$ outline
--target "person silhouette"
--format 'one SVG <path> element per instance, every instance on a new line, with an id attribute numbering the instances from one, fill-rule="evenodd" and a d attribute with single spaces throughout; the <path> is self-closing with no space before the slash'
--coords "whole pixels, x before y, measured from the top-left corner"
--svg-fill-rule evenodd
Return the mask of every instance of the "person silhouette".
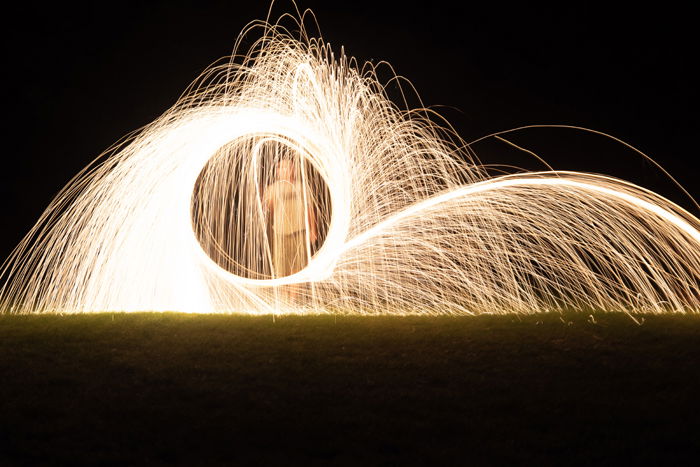
<path id="1" fill-rule="evenodd" d="M 275 167 L 275 180 L 265 188 L 263 201 L 267 214 L 268 221 L 272 228 L 272 277 L 277 278 L 288 276 L 300 271 L 308 264 L 310 253 L 310 247 L 316 242 L 317 236 L 316 216 L 311 201 L 312 197 L 300 179 L 298 162 L 294 159 L 285 158 L 278 161 Z"/>

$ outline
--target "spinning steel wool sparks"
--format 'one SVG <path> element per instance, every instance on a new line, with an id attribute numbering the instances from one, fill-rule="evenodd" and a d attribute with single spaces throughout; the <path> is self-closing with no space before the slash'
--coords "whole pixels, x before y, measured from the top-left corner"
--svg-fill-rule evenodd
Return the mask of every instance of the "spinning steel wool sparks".
<path id="1" fill-rule="evenodd" d="M 126 141 L 120 143 L 69 183 L 3 265 L 0 310 L 8 312 L 158 311 L 276 313 L 296 312 L 405 313 L 525 313 L 564 309 L 593 309 L 635 312 L 700 311 L 700 220 L 663 197 L 625 181 L 593 174 L 549 171 L 490 177 L 471 152 L 423 109 L 403 111 L 390 101 L 371 64 L 362 67 L 343 54 L 337 57 L 321 39 L 294 38 L 279 26 L 256 22 L 247 32 L 264 29 L 263 35 L 246 54 L 209 69 L 169 111 Z M 298 237 L 294 247 L 281 247 L 282 215 Z M 281 207 L 297 205 L 293 220 Z M 295 247 L 295 260 L 281 265 Z"/>

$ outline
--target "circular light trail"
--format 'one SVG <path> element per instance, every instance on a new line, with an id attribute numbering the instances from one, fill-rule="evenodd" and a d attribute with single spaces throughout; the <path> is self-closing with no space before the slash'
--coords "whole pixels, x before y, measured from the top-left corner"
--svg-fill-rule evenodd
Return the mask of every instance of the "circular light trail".
<path id="1" fill-rule="evenodd" d="M 433 120 L 428 109 L 402 110 L 390 101 L 371 64 L 360 67 L 345 55 L 337 57 L 321 39 L 295 39 L 281 27 L 258 22 L 247 33 L 263 27 L 264 33 L 245 55 L 235 56 L 226 64 L 211 67 L 168 112 L 127 140 L 111 149 L 68 184 L 6 261 L 0 272 L 0 311 L 13 312 L 159 311 L 269 313 L 329 312 L 375 314 L 410 314 L 524 313 L 568 309 L 589 309 L 634 312 L 700 311 L 700 221 L 690 213 L 651 191 L 612 177 L 574 172 L 530 172 L 491 178 L 471 148 Z M 325 227 L 323 241 L 304 268 L 288 276 L 272 276 L 261 180 L 270 180 L 275 160 L 292 151 L 304 162 L 305 203 L 313 204 Z M 203 220 L 193 219 L 192 205 L 203 175 L 216 193 L 233 193 L 237 208 L 222 195 L 212 196 Z M 229 247 L 257 269 L 254 275 L 233 274 L 209 255 L 212 250 L 228 254 Z M 219 237 L 198 234 L 199 222 L 218 230 Z M 216 154 L 224 147 L 229 160 L 219 163 Z M 329 200 L 318 202 L 324 189 Z M 236 230 L 220 228 L 235 222 Z"/>

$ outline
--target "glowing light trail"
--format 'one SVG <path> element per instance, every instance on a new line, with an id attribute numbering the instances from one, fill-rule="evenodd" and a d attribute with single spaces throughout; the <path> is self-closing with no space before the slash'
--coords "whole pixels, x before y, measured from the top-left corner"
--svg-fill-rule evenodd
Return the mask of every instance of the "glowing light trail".
<path id="1" fill-rule="evenodd" d="M 388 98 L 371 64 L 359 68 L 354 60 L 334 54 L 320 39 L 294 39 L 281 26 L 258 23 L 248 29 L 265 31 L 247 54 L 208 70 L 168 112 L 79 174 L 57 197 L 0 270 L 0 312 L 71 312 L 121 310 L 274 313 L 296 312 L 425 313 L 535 312 L 568 308 L 643 312 L 700 311 L 700 221 L 687 211 L 648 190 L 611 177 L 573 172 L 535 172 L 492 178 L 476 159 L 471 148 L 432 120 L 428 110 L 401 111 Z M 280 161 L 295 161 L 306 217 L 304 233 L 308 264 L 290 275 L 277 274 L 267 194 L 280 179 Z M 318 229 L 318 244 L 311 239 Z"/>
<path id="2" fill-rule="evenodd" d="M 345 251 L 362 243 L 372 236 L 381 232 L 400 220 L 414 216 L 427 209 L 446 202 L 483 191 L 512 186 L 535 186 L 539 185 L 554 186 L 565 186 L 598 192 L 619 198 L 661 217 L 683 231 L 700 244 L 700 232 L 680 217 L 658 206 L 618 190 L 614 190 L 605 186 L 586 183 L 564 178 L 533 178 L 506 176 L 495 179 L 477 183 L 456 190 L 452 190 L 419 203 L 391 217 L 369 230 L 347 242 L 344 246 Z M 601 180 L 611 181 L 613 186 L 620 181 L 607 177 L 599 176 Z M 556 172 L 540 172 L 541 175 L 550 175 Z M 576 172 L 569 172 L 570 176 L 578 176 Z M 561 171 L 558 175 L 564 175 L 568 172 Z"/>

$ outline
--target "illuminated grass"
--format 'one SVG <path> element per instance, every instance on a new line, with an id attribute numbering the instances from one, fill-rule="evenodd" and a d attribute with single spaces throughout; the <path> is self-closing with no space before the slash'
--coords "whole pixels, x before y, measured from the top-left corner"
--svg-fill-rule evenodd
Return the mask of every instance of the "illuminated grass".
<path id="1" fill-rule="evenodd" d="M 473 463 L 497 459 L 534 462 L 559 459 L 590 464 L 623 457 L 629 462 L 680 461 L 693 450 L 700 385 L 700 315 L 646 315 L 641 326 L 622 314 L 547 314 L 524 316 L 429 317 L 287 316 L 283 318 L 162 313 L 0 316 L 0 464 L 100 462 L 120 464 L 148 463 L 213 464 L 275 463 L 346 464 L 434 461 L 447 463 L 468 455 Z"/>

